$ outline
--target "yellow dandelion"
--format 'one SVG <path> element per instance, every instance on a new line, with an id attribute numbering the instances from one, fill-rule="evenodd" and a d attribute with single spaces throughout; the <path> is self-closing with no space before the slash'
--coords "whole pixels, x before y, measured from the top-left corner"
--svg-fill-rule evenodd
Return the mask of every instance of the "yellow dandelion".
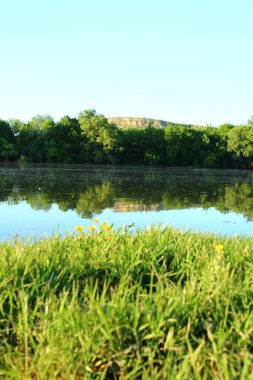
<path id="1" fill-rule="evenodd" d="M 89 228 L 88 229 L 92 231 L 94 231 L 96 227 L 95 225 L 91 225 L 87 227 Z"/>
<path id="2" fill-rule="evenodd" d="M 101 223 L 102 226 L 105 226 L 106 224 L 105 220 L 104 222 L 103 220 Z"/>
<path id="3" fill-rule="evenodd" d="M 111 226 L 107 224 L 106 223 L 103 227 L 106 229 L 104 230 L 110 230 L 111 228 Z"/>
<path id="4" fill-rule="evenodd" d="M 93 221 L 96 223 L 100 220 L 96 217 L 92 219 L 94 220 Z"/>
<path id="5" fill-rule="evenodd" d="M 78 225 L 78 227 L 77 225 L 75 229 L 77 230 L 75 231 L 82 232 L 84 228 L 82 227 L 84 226 Z"/>
<path id="6" fill-rule="evenodd" d="M 224 250 L 224 246 L 221 244 L 219 244 L 215 246 L 215 250 L 218 252 L 222 252 Z"/>

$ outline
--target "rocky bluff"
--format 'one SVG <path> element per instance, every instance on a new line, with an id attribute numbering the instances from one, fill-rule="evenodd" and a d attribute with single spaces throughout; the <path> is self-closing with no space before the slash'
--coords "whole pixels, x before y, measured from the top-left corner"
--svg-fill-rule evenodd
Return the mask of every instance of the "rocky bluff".
<path id="1" fill-rule="evenodd" d="M 179 124 L 162 120 L 159 120 L 147 118 L 143 118 L 125 117 L 111 117 L 113 118 L 108 118 L 108 122 L 116 124 L 119 128 L 134 128 L 143 129 L 149 126 L 152 126 L 158 128 L 164 128 L 170 125 L 174 126 L 178 125 L 182 125 L 184 124 Z M 192 125 L 184 125 L 189 127 Z"/>

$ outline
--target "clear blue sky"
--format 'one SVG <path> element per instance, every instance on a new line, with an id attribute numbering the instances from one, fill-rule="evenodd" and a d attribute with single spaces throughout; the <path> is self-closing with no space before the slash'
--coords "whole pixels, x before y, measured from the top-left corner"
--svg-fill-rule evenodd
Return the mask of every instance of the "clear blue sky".
<path id="1" fill-rule="evenodd" d="M 246 122 L 253 114 L 253 0 L 247 0 L 7 0 L 0 3 L 0 45 L 1 49 L 0 84 L 0 119 L 19 118 L 25 121 L 38 114 L 50 113 L 56 120 L 65 115 L 76 116 L 82 109 L 93 108 L 106 116 L 129 116 L 157 118 L 177 122 L 218 125 L 225 122 L 238 124 Z"/>

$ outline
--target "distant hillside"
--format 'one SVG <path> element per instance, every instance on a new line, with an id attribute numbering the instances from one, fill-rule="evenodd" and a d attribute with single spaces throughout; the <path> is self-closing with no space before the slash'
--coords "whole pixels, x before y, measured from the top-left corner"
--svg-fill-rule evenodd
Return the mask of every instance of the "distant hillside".
<path id="1" fill-rule="evenodd" d="M 159 128 L 164 128 L 169 125 L 175 126 L 179 125 L 183 125 L 189 127 L 191 127 L 191 125 L 181 124 L 171 122 L 162 120 L 159 120 L 147 118 L 143 118 L 125 117 L 113 117 L 108 119 L 109 123 L 114 123 L 120 128 L 134 128 L 143 129 L 150 125 L 151 126 Z"/>

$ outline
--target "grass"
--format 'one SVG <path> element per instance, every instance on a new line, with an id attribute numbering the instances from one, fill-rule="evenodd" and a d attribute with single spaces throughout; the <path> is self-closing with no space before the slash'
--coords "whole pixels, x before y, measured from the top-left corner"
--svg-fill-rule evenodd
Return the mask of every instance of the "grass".
<path id="1" fill-rule="evenodd" d="M 133 235 L 117 231 L 79 232 L 65 238 L 57 236 L 44 240 L 23 242 L 14 239 L 0 246 L 0 379 L 11 379 L 62 380 L 83 379 L 253 379 L 253 238 L 228 238 L 153 228 Z M 215 245 L 222 245 L 224 249 L 219 251 L 215 250 Z"/>

